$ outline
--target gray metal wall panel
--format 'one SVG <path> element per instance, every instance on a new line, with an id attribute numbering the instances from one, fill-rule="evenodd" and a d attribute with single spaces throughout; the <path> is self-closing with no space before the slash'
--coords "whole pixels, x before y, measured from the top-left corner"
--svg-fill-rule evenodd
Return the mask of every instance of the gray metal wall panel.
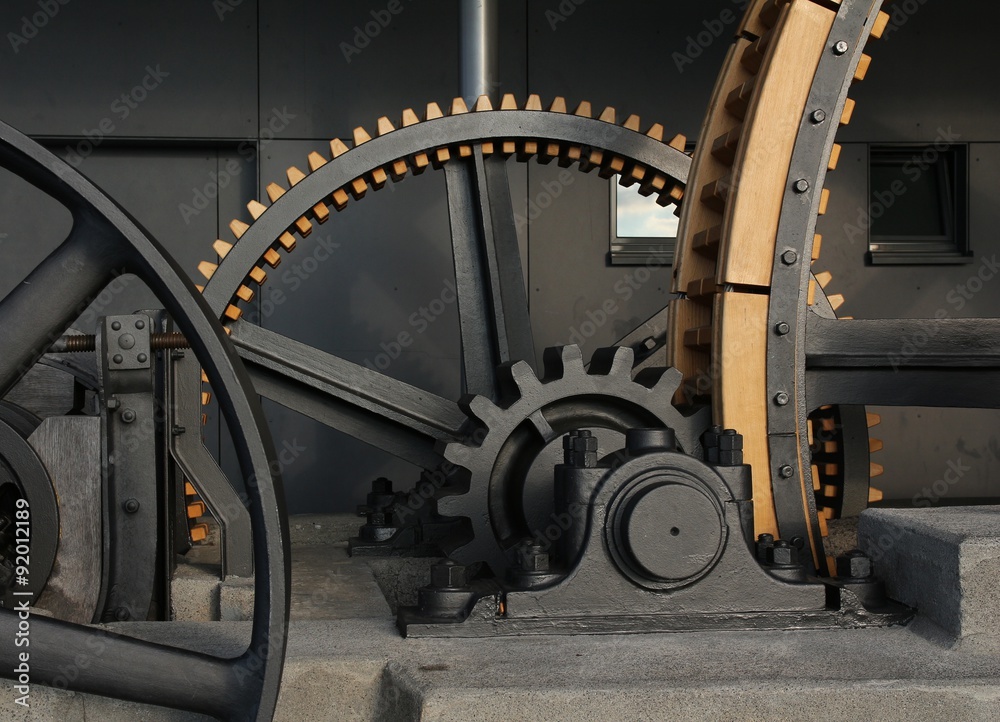
<path id="1" fill-rule="evenodd" d="M 116 137 L 251 137 L 257 133 L 257 13 L 255 0 L 219 0 L 234 7 L 221 15 L 211 0 L 185 0 L 163 3 L 105 0 L 90 2 L 59 0 L 18 0 L 0 5 L 0 26 L 6 39 L 0 46 L 0 66 L 5 80 L 0 85 L 0 116 L 29 135 L 74 136 L 97 130 Z M 140 86 L 149 73 L 147 66 L 163 74 L 159 81 L 147 79 L 148 92 Z M 138 86 L 134 100 L 122 100 Z"/>
<path id="2" fill-rule="evenodd" d="M 3 251 L 4 262 L 0 267 L 0 298 L 5 297 L 66 238 L 72 228 L 72 217 L 66 209 L 40 191 L 5 169 L 0 168 L 0 247 Z"/>
<path id="3" fill-rule="evenodd" d="M 893 18 L 882 40 L 871 43 L 867 50 L 874 60 L 865 80 L 852 88 L 851 94 L 858 102 L 853 122 L 843 132 L 844 140 L 870 142 L 935 141 L 941 129 L 951 129 L 961 135 L 961 142 L 994 141 L 1000 136 L 1000 95 L 994 75 L 998 57 L 995 29 L 1000 25 L 1000 4 L 986 0 L 962 0 L 958 2 L 937 2 L 929 0 L 906 0 L 885 5 Z"/>
<path id="4" fill-rule="evenodd" d="M 744 0 L 702 0 L 698 2 L 631 0 L 580 3 L 571 1 L 548 0 L 528 4 L 529 45 L 529 88 L 547 103 L 556 95 L 564 96 L 572 108 L 582 100 L 591 101 L 597 114 L 606 106 L 613 106 L 622 114 L 640 114 L 645 126 L 660 121 L 670 134 L 682 132 L 692 139 L 697 137 L 714 82 L 740 18 Z"/>
<path id="5" fill-rule="evenodd" d="M 307 138 L 350 137 L 354 127 L 363 126 L 373 133 L 376 118 L 385 114 L 396 124 L 403 108 L 414 108 L 422 118 L 427 102 L 438 102 L 445 111 L 458 90 L 458 0 L 383 0 L 379 2 L 355 0 L 333 3 L 317 3 L 304 0 L 261 0 L 260 108 L 263 116 L 271 107 L 286 107 L 305 118 L 290 137 Z M 502 41 L 499 92 L 512 92 L 523 98 L 525 91 L 524 0 L 505 0 L 499 4 Z"/>
<path id="6" fill-rule="evenodd" d="M 215 258 L 210 244 L 215 240 L 218 221 L 218 211 L 215 203 L 197 215 L 185 215 L 180 208 L 191 203 L 194 188 L 202 182 L 209 182 L 218 166 L 216 149 L 171 149 L 104 148 L 79 166 L 82 171 L 136 218 L 181 266 L 196 284 L 205 281 L 197 271 L 198 262 Z M 120 294 L 102 313 L 127 313 L 140 308 L 158 307 L 158 302 L 145 285 L 137 281 Z"/>
<path id="7" fill-rule="evenodd" d="M 427 171 L 422 175 L 368 194 L 361 201 L 351 201 L 343 212 L 335 212 L 273 270 L 259 296 L 272 302 L 263 310 L 263 326 L 357 363 L 372 365 L 389 375 L 451 399 L 458 399 L 460 374 L 457 311 L 454 303 L 444 303 L 444 311 L 425 322 L 417 314 L 437 299 L 454 298 L 448 288 L 454 281 L 443 172 Z M 372 479 L 383 474 L 406 486 L 416 481 L 415 469 L 363 444 L 270 402 L 265 408 L 278 445 L 295 442 L 305 448 L 297 462 L 284 471 L 291 509 L 302 511 L 348 510 L 361 501 Z M 262 186 L 272 179 L 281 181 L 288 166 L 306 167 L 306 155 L 323 144 L 309 141 L 275 141 L 262 154 Z M 413 340 L 406 348 L 397 346 L 401 333 Z"/>
<path id="8" fill-rule="evenodd" d="M 975 273 L 984 257 L 992 257 L 999 249 L 995 230 L 1000 219 L 1000 208 L 988 201 L 1000 182 L 1000 153 L 996 144 L 974 144 L 970 149 L 970 195 L 972 199 L 971 248 L 978 260 L 974 265 L 942 266 L 865 266 L 865 258 L 868 248 L 865 227 L 868 211 L 867 145 L 853 143 L 844 145 L 838 170 L 828 175 L 827 186 L 831 191 L 829 213 L 820 220 L 818 228 L 824 238 L 821 258 L 815 265 L 816 270 L 830 270 L 834 279 L 827 292 L 844 294 L 846 301 L 839 313 L 859 318 L 916 318 L 933 317 L 936 310 L 943 309 L 954 317 L 995 316 L 1000 308 L 1000 280 L 988 283 L 972 298 L 959 303 L 951 292 Z"/>
<path id="9" fill-rule="evenodd" d="M 529 207 L 536 208 L 529 216 L 529 293 L 536 350 L 539 361 L 544 347 L 580 343 L 586 358 L 597 348 L 610 345 L 665 306 L 669 297 L 671 267 L 611 267 L 607 265 L 610 228 L 610 181 L 555 165 L 532 164 L 529 169 Z"/>

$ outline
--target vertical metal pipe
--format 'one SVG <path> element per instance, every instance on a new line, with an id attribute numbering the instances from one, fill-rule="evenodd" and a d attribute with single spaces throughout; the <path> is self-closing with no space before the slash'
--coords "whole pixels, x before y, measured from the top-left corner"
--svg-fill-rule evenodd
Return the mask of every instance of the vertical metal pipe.
<path id="1" fill-rule="evenodd" d="M 481 95 L 486 94 L 492 99 L 497 98 L 498 76 L 498 10 L 499 0 L 461 0 L 460 19 L 460 94 L 470 106 Z"/>

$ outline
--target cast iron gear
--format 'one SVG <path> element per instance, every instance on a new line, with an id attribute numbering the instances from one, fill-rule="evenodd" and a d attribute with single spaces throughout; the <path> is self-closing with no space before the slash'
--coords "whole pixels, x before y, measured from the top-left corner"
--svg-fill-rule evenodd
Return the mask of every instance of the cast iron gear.
<path id="1" fill-rule="evenodd" d="M 486 562 L 496 574 L 509 566 L 508 549 L 532 534 L 525 516 L 551 498 L 553 464 L 546 464 L 548 488 L 529 483 L 529 472 L 547 447 L 562 453 L 558 440 L 572 430 L 610 430 L 622 433 L 631 428 L 667 426 L 675 430 L 680 450 L 696 455 L 700 453 L 700 436 L 711 424 L 708 406 L 686 416 L 670 401 L 682 378 L 677 370 L 669 368 L 632 377 L 634 352 L 626 347 L 598 349 L 587 369 L 578 345 L 545 349 L 543 378 L 539 380 L 528 364 L 519 361 L 500 368 L 502 398 L 499 405 L 482 396 L 466 396 L 459 404 L 470 418 L 465 439 L 444 444 L 443 455 L 455 468 L 451 474 L 465 492 L 442 497 L 438 503 L 439 513 L 469 518 L 471 535 L 448 550 L 453 559 L 464 563 Z"/>

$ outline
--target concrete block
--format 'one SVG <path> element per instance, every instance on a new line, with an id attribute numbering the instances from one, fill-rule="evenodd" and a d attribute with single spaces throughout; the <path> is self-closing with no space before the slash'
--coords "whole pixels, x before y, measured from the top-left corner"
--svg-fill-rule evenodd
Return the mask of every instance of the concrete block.
<path id="1" fill-rule="evenodd" d="M 23 698 L 10 681 L 4 679 L 0 687 L 0 719 L 10 722 L 60 722 L 64 720 L 82 719 L 84 714 L 84 695 L 31 684 L 26 707 L 16 701 Z"/>
<path id="2" fill-rule="evenodd" d="M 244 578 L 232 577 L 219 584 L 219 620 L 224 621 L 250 621 L 253 617 L 254 595 L 254 582 L 252 578 Z"/>
<path id="3" fill-rule="evenodd" d="M 196 576 L 174 577 L 171 583 L 171 620 L 176 621 L 204 622 L 219 620 L 219 578 Z"/>
<path id="4" fill-rule="evenodd" d="M 955 641 L 967 646 L 1000 649 L 1000 506 L 986 507 L 951 507 L 932 509 L 874 509 L 863 512 L 859 525 L 859 545 L 875 561 L 875 572 L 886 580 L 888 594 L 895 599 L 918 609 L 918 619 L 932 622 L 943 630 Z"/>

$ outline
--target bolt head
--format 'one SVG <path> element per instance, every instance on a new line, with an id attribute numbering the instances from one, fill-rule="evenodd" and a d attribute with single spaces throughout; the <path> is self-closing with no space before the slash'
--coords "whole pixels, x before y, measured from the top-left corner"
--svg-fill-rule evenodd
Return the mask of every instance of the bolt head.
<path id="1" fill-rule="evenodd" d="M 847 42 L 842 39 L 835 44 L 833 49 L 835 54 L 839 56 L 846 54 L 849 49 L 849 46 Z"/>
<path id="2" fill-rule="evenodd" d="M 128 514 L 133 514 L 138 512 L 140 508 L 140 502 L 133 498 L 129 498 L 123 502 L 123 508 Z"/>
<path id="3" fill-rule="evenodd" d="M 781 255 L 782 262 L 786 265 L 793 265 L 797 262 L 798 258 L 797 253 L 793 250 L 787 250 Z"/>
<path id="4" fill-rule="evenodd" d="M 597 463 L 598 439 L 588 430 L 575 430 L 563 437 L 564 463 L 577 468 L 595 468 Z"/>
<path id="5" fill-rule="evenodd" d="M 769 562 L 776 566 L 799 566 L 799 550 L 785 541 L 776 541 L 768 552 Z"/>
<path id="6" fill-rule="evenodd" d="M 442 563 L 431 566 L 431 587 L 439 589 L 456 589 L 466 587 L 468 580 L 467 569 L 464 565 L 459 565 L 451 561 L 447 561 Z"/>
<path id="7" fill-rule="evenodd" d="M 810 187 L 808 180 L 801 178 L 796 180 L 793 186 L 795 192 L 800 194 L 804 193 L 808 191 Z"/>
<path id="8" fill-rule="evenodd" d="M 873 561 L 859 550 L 854 550 L 836 559 L 836 567 L 837 577 L 846 578 L 864 579 L 872 576 L 874 572 Z"/>
<path id="9" fill-rule="evenodd" d="M 115 619 L 120 622 L 128 621 L 130 619 L 131 615 L 128 609 L 122 606 L 117 608 L 114 613 Z"/>
<path id="10" fill-rule="evenodd" d="M 789 401 L 789 395 L 785 392 L 780 392 L 776 394 L 774 400 L 776 405 L 781 406 L 786 406 Z"/>
<path id="11" fill-rule="evenodd" d="M 780 336 L 784 336 L 790 334 L 790 325 L 785 322 L 779 322 L 775 328 L 775 332 Z"/>
<path id="12" fill-rule="evenodd" d="M 124 360 L 123 356 L 120 354 L 115 354 L 112 359 L 115 364 L 122 364 Z"/>
<path id="13" fill-rule="evenodd" d="M 794 469 L 789 465 L 784 465 L 779 468 L 779 475 L 783 478 L 787 479 L 791 478 L 794 474 Z"/>
<path id="14" fill-rule="evenodd" d="M 137 357 L 137 361 L 140 363 L 144 363 L 148 360 L 148 356 L 144 353 L 140 353 Z"/>
<path id="15" fill-rule="evenodd" d="M 123 422 L 128 424 L 133 423 L 136 419 L 136 413 L 131 409 L 125 409 L 121 414 L 121 418 Z"/>
<path id="16" fill-rule="evenodd" d="M 145 328 L 145 324 L 143 320 L 137 320 L 135 323 L 135 328 L 141 330 Z"/>
<path id="17" fill-rule="evenodd" d="M 826 112 L 821 109 L 816 109 L 811 115 L 811 119 L 813 123 L 817 124 L 821 124 L 826 121 L 827 116 Z"/>
<path id="18" fill-rule="evenodd" d="M 117 321 L 114 321 L 111 326 L 112 330 L 117 331 L 121 330 L 121 323 Z"/>

